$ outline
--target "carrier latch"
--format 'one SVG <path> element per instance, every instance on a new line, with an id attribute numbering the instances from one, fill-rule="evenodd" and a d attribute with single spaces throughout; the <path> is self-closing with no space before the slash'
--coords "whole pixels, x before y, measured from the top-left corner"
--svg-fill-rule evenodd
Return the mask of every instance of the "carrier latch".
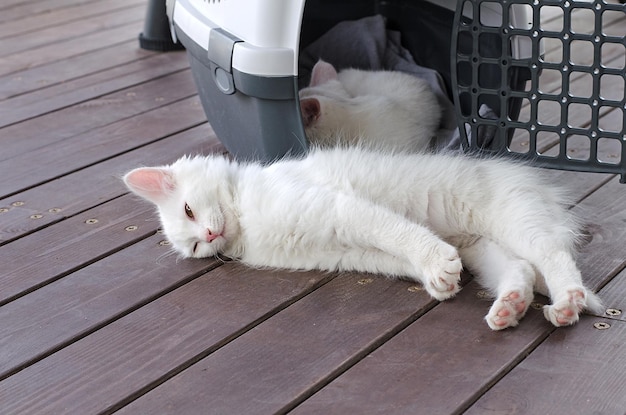
<path id="1" fill-rule="evenodd" d="M 219 89 L 225 94 L 234 94 L 235 88 L 232 73 L 232 56 L 235 43 L 242 41 L 221 28 L 215 28 L 210 31 L 208 50 L 208 58 L 210 62 L 210 68 L 215 82 Z"/>

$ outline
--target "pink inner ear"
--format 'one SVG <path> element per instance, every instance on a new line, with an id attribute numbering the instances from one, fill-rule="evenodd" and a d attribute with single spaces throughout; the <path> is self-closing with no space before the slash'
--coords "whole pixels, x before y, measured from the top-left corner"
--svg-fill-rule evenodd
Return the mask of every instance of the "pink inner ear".
<path id="1" fill-rule="evenodd" d="M 305 127 L 309 127 L 312 124 L 319 118 L 321 110 L 319 100 L 315 98 L 305 98 L 300 101 L 300 105 L 301 109 L 303 123 Z"/>
<path id="2" fill-rule="evenodd" d="M 311 87 L 319 85 L 338 78 L 337 72 L 331 64 L 321 60 L 319 60 L 314 66 L 312 71 L 310 85 Z"/>
<path id="3" fill-rule="evenodd" d="M 139 168 L 130 172 L 124 177 L 124 181 L 130 190 L 142 197 L 155 203 L 167 197 L 175 188 L 174 180 L 169 170 L 162 168 Z"/>

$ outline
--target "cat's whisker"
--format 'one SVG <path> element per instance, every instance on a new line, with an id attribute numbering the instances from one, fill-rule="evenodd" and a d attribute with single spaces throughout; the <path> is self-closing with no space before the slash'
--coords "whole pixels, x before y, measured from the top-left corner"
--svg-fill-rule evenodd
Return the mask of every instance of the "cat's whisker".
<path id="1" fill-rule="evenodd" d="M 233 262 L 234 260 L 233 258 L 227 257 L 223 255 L 218 252 L 218 253 L 215 254 L 215 258 L 224 264 L 229 262 Z"/>
<path id="2" fill-rule="evenodd" d="M 177 252 L 173 249 L 169 249 L 164 253 L 158 256 L 156 260 L 157 265 L 162 265 L 165 258 L 167 258 L 173 255 L 177 256 L 175 263 L 178 264 L 178 260 L 180 257 L 179 253 Z"/>

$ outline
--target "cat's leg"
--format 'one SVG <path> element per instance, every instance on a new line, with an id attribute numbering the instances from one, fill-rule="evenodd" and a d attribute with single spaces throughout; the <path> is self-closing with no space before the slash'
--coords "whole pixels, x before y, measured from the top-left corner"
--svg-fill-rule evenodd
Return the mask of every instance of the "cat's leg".
<path id="1" fill-rule="evenodd" d="M 544 307 L 544 317 L 556 326 L 564 326 L 576 323 L 581 312 L 586 309 L 601 311 L 602 305 L 598 297 L 583 285 L 581 273 L 572 254 L 573 236 L 573 230 L 565 229 L 561 226 L 552 226 L 546 222 L 524 227 L 524 229 L 512 227 L 503 240 L 513 252 L 532 263 L 540 274 L 538 287 L 538 291 L 550 297 L 553 304 Z"/>
<path id="2" fill-rule="evenodd" d="M 463 261 L 466 266 L 476 277 L 480 284 L 491 292 L 495 299 L 485 319 L 490 328 L 494 330 L 500 330 L 518 325 L 519 321 L 525 314 L 533 298 L 533 287 L 535 279 L 535 272 L 531 264 L 527 261 L 516 257 L 494 242 L 486 238 L 481 238 L 473 244 L 459 249 Z"/>
<path id="3" fill-rule="evenodd" d="M 579 314 L 586 309 L 596 312 L 602 312 L 602 302 L 597 296 L 583 285 L 581 274 L 572 255 L 567 251 L 547 251 L 545 255 L 537 261 L 537 265 L 542 277 L 542 285 L 544 285 L 553 304 L 544 306 L 544 317 L 555 326 L 564 326 L 576 323 L 579 319 Z"/>
<path id="4" fill-rule="evenodd" d="M 422 283 L 429 294 L 438 300 L 444 300 L 453 296 L 459 291 L 460 273 L 462 269 L 461 260 L 455 247 L 445 242 L 425 226 L 411 221 L 399 214 L 361 198 L 342 195 L 337 197 L 332 223 L 339 242 L 347 246 L 357 246 L 369 253 L 364 255 L 357 255 L 357 259 L 353 259 L 354 255 L 344 255 L 341 264 L 342 268 L 397 276 L 399 266 L 398 262 L 404 262 L 410 265 L 403 268 L 406 277 Z"/>

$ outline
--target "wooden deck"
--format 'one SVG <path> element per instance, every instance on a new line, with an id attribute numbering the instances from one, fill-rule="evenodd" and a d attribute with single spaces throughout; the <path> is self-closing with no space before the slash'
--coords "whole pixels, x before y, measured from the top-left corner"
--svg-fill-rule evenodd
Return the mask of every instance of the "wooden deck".
<path id="1" fill-rule="evenodd" d="M 193 414 L 262 414 L 290 412 L 297 414 L 626 414 L 626 319 L 623 312 L 626 306 L 626 186 L 612 175 L 546 171 L 554 180 L 571 186 L 579 202 L 573 209 L 584 217 L 590 235 L 578 258 L 587 283 L 599 292 L 609 309 L 605 315 L 586 315 L 573 327 L 554 329 L 534 307 L 518 328 L 492 333 L 482 319 L 491 304 L 470 277 L 458 298 L 441 303 L 432 300 L 415 284 L 357 274 L 295 273 L 277 270 L 261 271 L 215 260 L 180 260 L 169 252 L 152 207 L 127 194 L 119 177 L 133 167 L 169 162 L 186 153 L 206 153 L 222 149 L 205 119 L 184 52 L 156 53 L 138 49 L 137 37 L 143 26 L 146 0 L 3 0 L 0 13 L 0 414 Z M 622 123 L 622 113 L 607 113 L 605 123 Z M 624 49 L 605 59 L 624 60 Z M 626 16 L 614 23 L 624 31 Z"/>

